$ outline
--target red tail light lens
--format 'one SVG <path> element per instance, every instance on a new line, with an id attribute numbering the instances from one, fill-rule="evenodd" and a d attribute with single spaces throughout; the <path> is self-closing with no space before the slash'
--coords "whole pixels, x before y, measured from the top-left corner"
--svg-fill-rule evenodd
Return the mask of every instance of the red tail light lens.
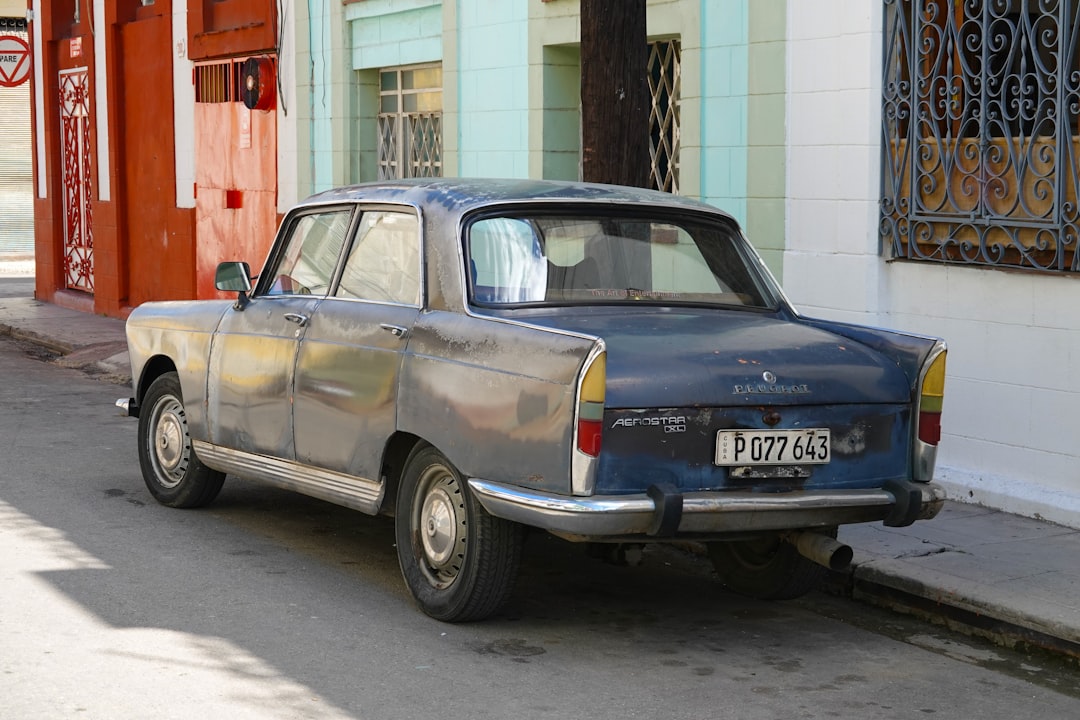
<path id="1" fill-rule="evenodd" d="M 595 421 L 579 419 L 577 428 L 578 434 L 578 449 L 582 452 L 593 457 L 597 457 L 600 453 L 602 442 L 602 421 Z"/>

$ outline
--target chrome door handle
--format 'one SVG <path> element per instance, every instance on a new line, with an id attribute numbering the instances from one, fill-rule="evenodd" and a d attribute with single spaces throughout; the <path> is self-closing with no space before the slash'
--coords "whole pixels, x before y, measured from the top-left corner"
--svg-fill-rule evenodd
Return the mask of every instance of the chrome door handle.
<path id="1" fill-rule="evenodd" d="M 398 338 L 404 338 L 407 334 L 408 330 L 407 328 L 387 323 L 381 323 L 380 326 L 382 329 L 386 330 Z"/>
<path id="2" fill-rule="evenodd" d="M 285 313 L 283 317 L 288 321 L 296 324 L 301 327 L 305 327 L 309 319 L 307 316 L 296 313 Z"/>

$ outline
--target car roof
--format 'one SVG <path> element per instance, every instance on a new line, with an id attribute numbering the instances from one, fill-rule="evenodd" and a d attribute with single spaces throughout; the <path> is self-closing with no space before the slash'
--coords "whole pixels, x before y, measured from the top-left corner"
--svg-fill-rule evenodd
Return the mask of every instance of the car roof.
<path id="1" fill-rule="evenodd" d="M 455 178 L 420 178 L 359 184 L 332 189 L 311 196 L 302 202 L 302 206 L 341 202 L 384 202 L 403 203 L 420 207 L 441 206 L 445 212 L 461 214 L 480 207 L 518 202 L 603 203 L 676 207 L 719 215 L 730 219 L 730 215 L 715 207 L 693 199 L 649 189 L 604 184 L 527 179 Z"/>

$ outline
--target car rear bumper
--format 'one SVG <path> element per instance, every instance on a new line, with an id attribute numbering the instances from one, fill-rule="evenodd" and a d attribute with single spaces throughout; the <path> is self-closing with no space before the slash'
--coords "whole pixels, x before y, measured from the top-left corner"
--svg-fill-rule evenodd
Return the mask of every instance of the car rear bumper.
<path id="1" fill-rule="evenodd" d="M 906 526 L 917 520 L 934 518 L 943 506 L 946 494 L 938 484 L 892 481 L 883 488 L 772 493 L 729 491 L 677 493 L 673 488 L 653 485 L 646 494 L 579 497 L 552 494 L 480 479 L 470 479 L 469 485 L 485 509 L 492 515 L 548 530 L 559 535 L 601 539 L 717 535 L 836 526 L 844 524 L 879 521 L 892 526 Z"/>

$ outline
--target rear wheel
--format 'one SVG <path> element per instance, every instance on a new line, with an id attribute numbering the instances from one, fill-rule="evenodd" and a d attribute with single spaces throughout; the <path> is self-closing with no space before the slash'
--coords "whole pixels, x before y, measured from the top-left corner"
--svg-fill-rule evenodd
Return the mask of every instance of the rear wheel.
<path id="1" fill-rule="evenodd" d="M 180 508 L 200 507 L 209 503 L 218 495 L 226 474 L 207 468 L 195 455 L 188 430 L 187 417 L 177 373 L 171 372 L 158 377 L 150 386 L 142 402 L 139 417 L 139 459 L 144 480 L 151 494 L 163 505 Z"/>
<path id="2" fill-rule="evenodd" d="M 773 600 L 785 600 L 801 597 L 817 587 L 826 576 L 826 568 L 802 556 L 792 544 L 782 540 L 778 534 L 746 540 L 709 543 L 710 557 L 722 583 L 734 592 L 758 599 Z M 825 532 L 835 538 L 836 532 L 835 527 L 830 533 Z"/>
<path id="3" fill-rule="evenodd" d="M 464 478 L 437 449 L 424 445 L 413 452 L 406 464 L 397 498 L 395 523 L 398 559 L 407 585 L 423 612 L 436 619 L 451 622 L 480 620 L 496 612 L 509 596 L 517 575 L 523 536 L 523 526 L 489 515 L 471 493 Z"/>

